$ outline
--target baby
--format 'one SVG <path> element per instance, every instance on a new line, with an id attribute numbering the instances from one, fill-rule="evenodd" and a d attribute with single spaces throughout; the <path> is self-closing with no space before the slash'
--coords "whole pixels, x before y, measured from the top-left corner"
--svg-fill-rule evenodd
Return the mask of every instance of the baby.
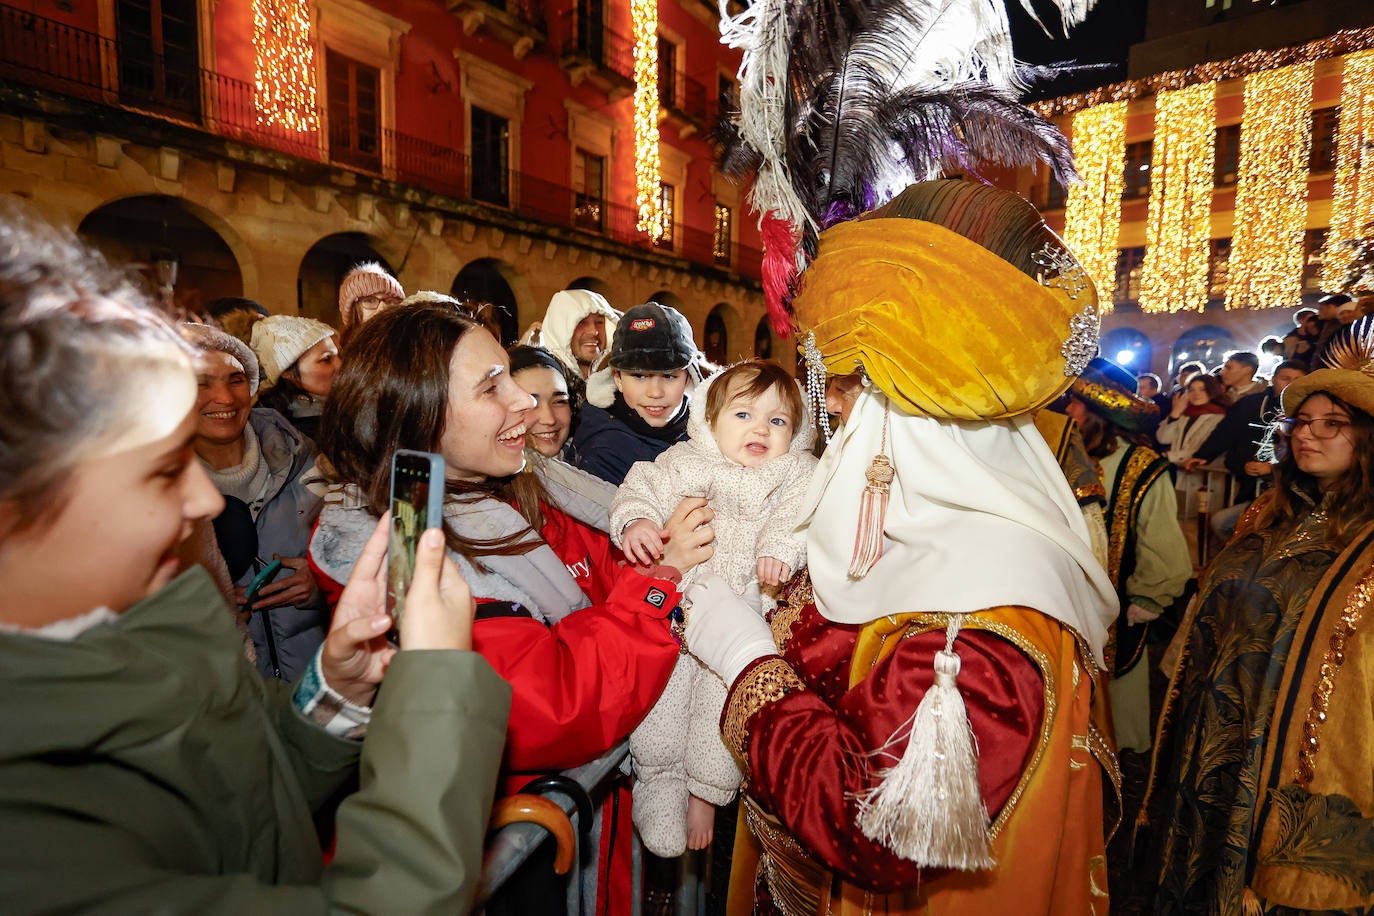
<path id="1" fill-rule="evenodd" d="M 740 596 L 762 613 L 772 610 L 773 600 L 762 593 L 761 584 L 776 588 L 804 563 L 804 546 L 792 533 L 795 517 L 809 485 L 816 460 L 810 453 L 813 435 L 805 402 L 792 376 L 774 362 L 748 361 L 734 365 L 708 380 L 690 403 L 689 440 L 674 445 L 652 462 L 638 462 L 631 468 L 612 506 L 610 524 L 613 538 L 633 563 L 651 564 L 662 555 L 661 528 L 680 501 L 686 496 L 706 496 L 714 512 L 715 549 L 711 558 L 688 573 L 683 584 L 712 573 L 721 575 Z M 742 776 L 721 739 L 718 724 L 727 693 L 723 682 L 688 654 L 683 653 L 659 701 L 629 738 L 637 778 L 633 791 L 634 822 L 647 849 L 656 855 L 670 858 L 709 845 L 713 834 L 714 806 L 727 804 L 737 792 Z"/>

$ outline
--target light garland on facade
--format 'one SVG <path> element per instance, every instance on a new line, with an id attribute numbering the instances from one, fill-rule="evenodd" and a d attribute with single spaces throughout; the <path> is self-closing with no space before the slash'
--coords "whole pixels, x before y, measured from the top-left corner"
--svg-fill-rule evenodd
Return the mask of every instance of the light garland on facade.
<path id="1" fill-rule="evenodd" d="M 659 205 L 659 187 L 661 179 L 658 120 L 659 114 L 657 32 L 657 0 L 631 0 L 631 13 L 633 24 L 635 93 L 633 98 L 634 116 L 636 198 L 638 213 L 637 228 L 655 240 L 661 237 L 663 230 L 661 209 Z"/>
<path id="2" fill-rule="evenodd" d="M 1093 107 L 1076 113 L 1072 121 L 1072 144 L 1075 164 L 1081 180 L 1070 187 L 1066 205 L 1064 241 L 1076 255 L 1097 287 L 1100 309 L 1110 311 L 1113 297 L 1121 220 L 1121 203 L 1124 184 L 1125 132 L 1127 103 L 1123 101 Z"/>
<path id="3" fill-rule="evenodd" d="M 1212 195 L 1214 176 L 1215 82 L 1208 82 L 1182 89 L 1158 93 L 1155 104 L 1155 121 L 1145 256 L 1142 267 L 1140 306 L 1144 312 L 1174 312 L 1184 309 L 1204 310 L 1208 295 L 1208 268 Z"/>
<path id="4" fill-rule="evenodd" d="M 1341 102 L 1336 139 L 1336 168 L 1330 227 L 1326 241 L 1323 285 L 1330 290 L 1339 289 L 1345 280 L 1355 240 L 1369 235 L 1369 225 L 1374 222 L 1374 50 L 1348 56 L 1344 62 Z"/>
<path id="5" fill-rule="evenodd" d="M 1320 61 L 1374 48 L 1374 26 L 1361 29 L 1343 30 L 1326 37 L 1299 45 L 1272 50 L 1251 51 L 1223 61 L 1206 62 L 1183 70 L 1169 71 L 1146 78 L 1120 82 L 1088 91 L 1033 103 L 1029 107 L 1043 117 L 1052 118 L 1104 103 L 1145 98 L 1163 91 L 1178 89 L 1200 83 L 1242 77 L 1252 73 L 1284 67 L 1295 63 Z"/>
<path id="6" fill-rule="evenodd" d="M 1313 65 L 1309 62 L 1249 75 L 1245 82 L 1240 155 L 1226 301 L 1227 309 L 1296 307 L 1301 301 L 1307 207 L 1308 160 L 1311 142 L 1311 120 L 1307 115 L 1312 99 Z"/>
<path id="7" fill-rule="evenodd" d="M 259 126 L 281 127 L 291 131 L 304 132 L 318 130 L 318 121 L 315 50 L 312 35 L 312 14 L 309 0 L 253 0 L 255 65 L 254 105 Z"/>

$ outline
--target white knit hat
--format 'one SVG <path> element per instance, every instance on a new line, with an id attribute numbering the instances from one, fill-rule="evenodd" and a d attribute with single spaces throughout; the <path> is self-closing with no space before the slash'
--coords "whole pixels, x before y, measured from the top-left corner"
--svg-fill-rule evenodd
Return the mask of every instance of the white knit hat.
<path id="1" fill-rule="evenodd" d="M 283 371 L 294 365 L 301 356 L 317 344 L 336 333 L 332 327 L 315 319 L 295 316 L 272 315 L 256 323 L 252 329 L 251 345 L 261 364 L 266 388 L 275 385 Z"/>

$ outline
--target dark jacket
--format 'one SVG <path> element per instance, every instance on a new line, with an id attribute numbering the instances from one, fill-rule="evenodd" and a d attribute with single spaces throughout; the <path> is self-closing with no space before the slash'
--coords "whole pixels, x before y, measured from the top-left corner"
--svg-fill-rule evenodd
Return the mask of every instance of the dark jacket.
<path id="1" fill-rule="evenodd" d="M 306 480 L 314 475 L 315 451 L 313 444 L 275 410 L 258 408 L 251 411 L 250 422 L 258 439 L 270 476 L 269 495 L 257 517 L 258 559 L 235 584 L 245 587 L 272 557 L 306 557 L 311 533 L 321 506 L 321 497 L 306 486 Z M 329 622 L 327 602 L 320 593 L 309 603 L 298 607 L 283 606 L 253 612 L 248 627 L 257 649 L 257 663 L 261 673 L 291 682 L 298 678 L 325 637 Z M 276 578 L 283 578 L 291 573 L 285 569 Z"/>
<path id="2" fill-rule="evenodd" d="M 652 461 L 674 442 L 656 439 L 637 433 L 605 409 L 589 404 L 583 406 L 573 441 L 576 457 L 576 466 L 617 486 L 622 483 L 631 466 L 638 461 Z"/>
<path id="3" fill-rule="evenodd" d="M 296 709 L 285 684 L 260 677 L 245 659 L 231 613 L 204 570 L 192 568 L 154 596 L 67 641 L 0 632 L 0 902 L 6 915 L 78 912 L 191 914 L 466 913 L 475 892 L 509 707 L 510 688 L 473 652 L 401 652 L 390 664 L 364 743 L 332 737 Z M 361 788 L 338 809 L 336 855 L 326 869 L 310 813 L 354 774 L 361 750 Z"/>
<path id="4" fill-rule="evenodd" d="M 1209 462 L 1223 455 L 1225 465 L 1238 484 L 1237 502 L 1253 501 L 1262 482 L 1268 479 L 1246 475 L 1244 464 L 1258 459 L 1258 451 L 1264 438 L 1266 427 L 1281 414 L 1280 399 L 1271 386 L 1262 391 L 1241 398 L 1232 405 L 1216 428 L 1195 452 L 1193 456 Z"/>

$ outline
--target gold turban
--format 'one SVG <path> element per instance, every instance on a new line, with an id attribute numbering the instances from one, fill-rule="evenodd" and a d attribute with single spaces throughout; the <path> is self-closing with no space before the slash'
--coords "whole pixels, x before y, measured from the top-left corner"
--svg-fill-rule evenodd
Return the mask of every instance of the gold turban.
<path id="1" fill-rule="evenodd" d="M 812 332 L 829 373 L 848 374 L 862 367 L 874 384 L 906 413 L 958 420 L 995 420 L 1032 412 L 1059 397 L 1097 351 L 1097 296 L 1083 269 L 1027 202 L 1012 193 L 960 181 L 943 181 L 914 186 L 902 195 L 919 189 L 957 225 L 994 235 L 1000 249 L 1014 248 L 1020 267 L 962 233 L 926 219 L 882 215 L 839 224 L 821 234 L 817 256 L 806 271 L 793 304 L 803 332 Z M 983 223 L 999 219 L 1019 220 L 1024 225 L 1008 233 L 984 229 Z"/>

